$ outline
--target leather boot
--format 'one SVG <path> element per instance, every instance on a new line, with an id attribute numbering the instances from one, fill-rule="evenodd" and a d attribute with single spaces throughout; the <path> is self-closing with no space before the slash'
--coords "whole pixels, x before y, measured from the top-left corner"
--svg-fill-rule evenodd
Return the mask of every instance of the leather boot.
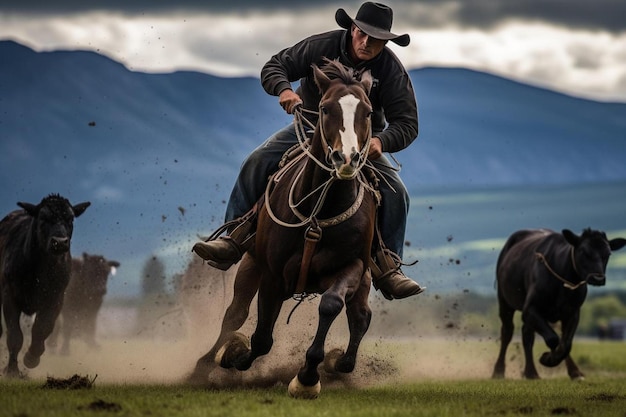
<path id="1" fill-rule="evenodd" d="M 399 257 L 394 253 L 387 249 L 381 249 L 376 253 L 376 257 L 370 260 L 370 266 L 373 284 L 376 289 L 381 291 L 384 297 L 389 300 L 405 298 L 422 293 L 426 287 L 421 287 L 418 283 L 408 277 L 401 271 L 400 266 L 402 263 Z"/>
<path id="2" fill-rule="evenodd" d="M 246 220 L 233 229 L 230 235 L 220 236 L 213 240 L 197 242 L 191 250 L 212 266 L 223 271 L 227 270 L 233 265 L 239 262 L 244 254 L 252 245 L 254 241 L 255 233 L 252 229 L 254 225 L 252 221 Z"/>

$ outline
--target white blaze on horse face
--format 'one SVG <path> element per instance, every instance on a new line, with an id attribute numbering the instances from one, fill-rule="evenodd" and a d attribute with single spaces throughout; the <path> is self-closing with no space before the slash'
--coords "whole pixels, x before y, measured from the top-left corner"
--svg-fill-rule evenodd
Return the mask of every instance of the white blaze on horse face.
<path id="1" fill-rule="evenodd" d="M 354 124 L 357 107 L 360 102 L 360 100 L 353 95 L 349 94 L 340 98 L 338 101 L 341 107 L 343 114 L 343 129 L 340 133 L 344 155 L 348 164 L 350 161 L 350 155 L 354 152 L 359 152 L 360 150 L 357 136 Z"/>

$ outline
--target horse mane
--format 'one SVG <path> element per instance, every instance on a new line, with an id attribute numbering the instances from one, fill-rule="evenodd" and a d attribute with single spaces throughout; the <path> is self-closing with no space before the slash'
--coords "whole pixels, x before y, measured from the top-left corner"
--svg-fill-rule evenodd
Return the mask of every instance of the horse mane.
<path id="1" fill-rule="evenodd" d="M 347 67 L 339 62 L 338 59 L 331 60 L 324 57 L 324 62 L 320 68 L 325 75 L 330 79 L 340 79 L 344 84 L 348 85 L 352 84 L 356 84 L 360 82 L 358 75 L 352 68 Z"/>

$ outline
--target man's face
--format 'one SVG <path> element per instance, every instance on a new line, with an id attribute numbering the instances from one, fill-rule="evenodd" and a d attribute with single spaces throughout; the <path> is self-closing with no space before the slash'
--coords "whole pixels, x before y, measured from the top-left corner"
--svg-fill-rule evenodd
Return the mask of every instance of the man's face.
<path id="1" fill-rule="evenodd" d="M 351 29 L 352 37 L 352 52 L 356 61 L 365 61 L 370 60 L 378 55 L 386 45 L 387 41 L 373 38 L 368 35 L 356 26 L 353 24 Z"/>

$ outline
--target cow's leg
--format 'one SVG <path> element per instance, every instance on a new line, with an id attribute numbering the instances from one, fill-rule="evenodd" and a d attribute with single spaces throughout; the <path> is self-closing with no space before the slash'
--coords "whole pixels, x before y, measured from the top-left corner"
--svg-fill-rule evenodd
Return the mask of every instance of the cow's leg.
<path id="1" fill-rule="evenodd" d="M 349 373 L 354 370 L 357 355 L 360 344 L 369 327 L 372 314 L 368 302 L 371 284 L 371 277 L 368 269 L 363 278 L 354 296 L 346 303 L 346 311 L 350 334 L 350 338 L 348 346 L 344 354 L 338 355 L 328 363 L 325 358 L 325 367 L 328 371 L 335 372 Z M 327 357 L 331 356 L 330 351 Z"/>
<path id="2" fill-rule="evenodd" d="M 228 340 L 232 338 L 234 332 L 240 328 L 245 322 L 248 317 L 250 305 L 259 288 L 260 280 L 260 273 L 253 260 L 249 255 L 245 255 L 242 260 L 235 279 L 233 299 L 227 309 L 222 323 L 220 335 L 210 351 L 197 360 L 194 370 L 190 376 L 189 381 L 195 383 L 199 383 L 206 382 L 209 372 L 215 365 L 215 358 L 216 354 Z"/>
<path id="3" fill-rule="evenodd" d="M 64 319 L 63 323 L 62 332 L 62 346 L 59 352 L 63 355 L 70 355 L 70 345 L 73 331 L 76 325 L 76 316 L 74 312 L 70 311 L 63 314 Z"/>
<path id="4" fill-rule="evenodd" d="M 583 372 L 579 369 L 577 365 L 570 355 L 569 355 L 565 358 L 565 362 L 567 370 L 569 377 L 573 380 L 583 380 L 584 376 Z"/>
<path id="5" fill-rule="evenodd" d="M 515 309 L 510 307 L 503 297 L 499 293 L 498 297 L 499 305 L 499 316 L 501 321 L 500 342 L 500 349 L 492 374 L 492 378 L 504 378 L 505 374 L 505 366 L 506 352 L 513 336 L 514 330 L 514 323 L 513 321 Z"/>
<path id="6" fill-rule="evenodd" d="M 555 366 L 567 356 L 555 351 L 560 347 L 560 339 L 558 335 L 549 323 L 530 305 L 524 309 L 522 318 L 524 323 L 527 324 L 543 337 L 544 340 L 550 351 L 543 354 L 540 361 L 544 366 Z M 556 363 L 555 359 L 558 357 L 560 357 Z"/>
<path id="7" fill-rule="evenodd" d="M 31 343 L 29 348 L 25 354 L 23 359 L 25 367 L 34 368 L 39 365 L 41 355 L 45 352 L 45 341 L 52 332 L 62 306 L 60 305 L 53 305 L 42 309 L 37 313 L 33 324 L 32 331 Z"/>
<path id="8" fill-rule="evenodd" d="M 101 306 L 101 302 L 93 306 L 90 306 L 89 310 L 85 314 L 84 322 L 85 330 L 85 339 L 88 346 L 92 349 L 99 350 L 100 346 L 96 339 L 96 335 L 97 315 L 99 310 Z"/>
<path id="9" fill-rule="evenodd" d="M 343 309 L 350 283 L 354 284 L 353 289 L 355 291 L 363 272 L 363 264 L 359 261 L 354 264 L 350 265 L 336 273 L 333 285 L 322 295 L 319 306 L 319 316 L 317 332 L 313 341 L 306 353 L 306 359 L 304 365 L 293 379 L 289 385 L 289 394 L 297 398 L 316 398 L 321 389 L 320 376 L 317 368 L 324 358 L 324 345 L 329 329 L 338 315 Z"/>
<path id="10" fill-rule="evenodd" d="M 7 346 L 9 353 L 9 358 L 7 366 L 5 369 L 5 375 L 9 377 L 17 377 L 20 375 L 18 365 L 18 355 L 23 345 L 23 334 L 20 325 L 20 319 L 21 313 L 17 307 L 11 300 L 6 300 L 3 306 L 4 315 L 7 331 Z"/>
<path id="11" fill-rule="evenodd" d="M 562 336 L 557 346 L 551 349 L 551 351 L 543 353 L 539 361 L 545 366 L 552 367 L 556 366 L 562 362 L 570 353 L 574 336 L 579 322 L 579 311 L 571 315 L 566 319 L 562 320 L 561 324 L 562 332 Z"/>
<path id="12" fill-rule="evenodd" d="M 524 322 L 522 326 L 522 341 L 524 353 L 525 360 L 525 364 L 523 374 L 524 378 L 529 379 L 540 379 L 534 363 L 533 352 L 533 348 L 535 337 L 535 329 L 528 323 Z"/>

